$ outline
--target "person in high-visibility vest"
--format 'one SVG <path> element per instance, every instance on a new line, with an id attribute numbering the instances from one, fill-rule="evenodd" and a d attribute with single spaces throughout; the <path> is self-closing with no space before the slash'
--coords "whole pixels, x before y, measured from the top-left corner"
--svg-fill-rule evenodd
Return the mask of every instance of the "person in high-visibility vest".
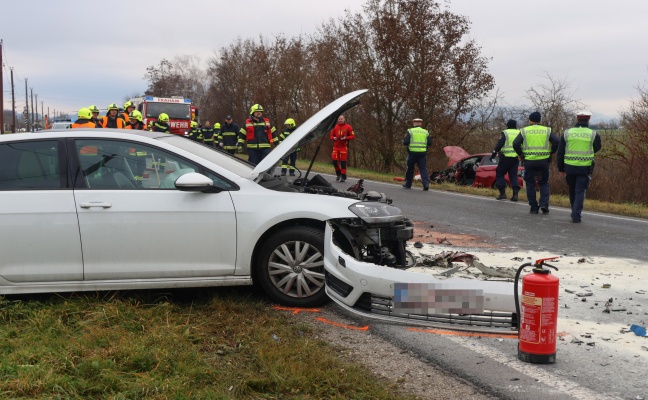
<path id="1" fill-rule="evenodd" d="M 577 112 L 575 127 L 566 130 L 561 138 L 557 154 L 557 162 L 558 170 L 565 176 L 569 189 L 569 197 L 572 211 L 571 216 L 572 222 L 577 223 L 581 223 L 581 215 L 583 208 L 586 191 L 589 185 L 594 165 L 594 154 L 598 152 L 601 148 L 601 139 L 597 132 L 589 128 L 589 122 L 591 115 L 590 111 L 582 110 Z"/>
<path id="2" fill-rule="evenodd" d="M 286 176 L 288 170 L 290 176 L 294 176 L 296 169 L 296 162 L 298 153 L 301 149 L 299 147 L 285 157 L 281 159 L 281 176 Z M 284 123 L 284 130 L 279 136 L 280 141 L 282 142 L 289 137 L 292 132 L 296 130 L 296 124 L 294 118 L 287 118 Z"/>
<path id="3" fill-rule="evenodd" d="M 118 113 L 119 109 L 117 105 L 113 103 L 108 106 L 107 116 L 102 117 L 101 124 L 103 128 L 107 128 L 126 129 L 126 123 L 122 117 Z"/>
<path id="4" fill-rule="evenodd" d="M 240 129 L 241 134 L 246 136 L 246 144 L 248 155 L 248 161 L 256 166 L 260 162 L 269 154 L 272 149 L 272 144 L 278 141 L 275 127 L 272 126 L 269 119 L 263 116 L 264 111 L 262 106 L 258 104 L 254 104 L 251 108 L 249 113 L 249 117 L 245 122 L 245 126 Z"/>
<path id="5" fill-rule="evenodd" d="M 559 144 L 559 138 L 552 132 L 551 128 L 541 125 L 541 114 L 537 111 L 529 114 L 529 126 L 523 128 L 513 143 L 513 147 L 516 153 L 520 156 L 524 163 L 524 178 L 527 196 L 531 214 L 538 214 L 540 209 L 544 215 L 549 213 L 549 199 L 550 195 L 549 178 L 549 167 L 551 160 L 551 155 L 556 152 Z M 540 193 L 539 201 L 536 196 L 536 180 L 539 187 Z"/>
<path id="6" fill-rule="evenodd" d="M 198 123 L 195 121 L 191 121 L 190 124 L 190 129 L 188 132 L 187 137 L 193 141 L 202 142 L 201 137 L 202 139 L 202 131 L 200 127 L 199 129 Z"/>
<path id="7" fill-rule="evenodd" d="M 138 110 L 133 110 L 130 114 L 126 129 L 137 130 L 146 130 L 146 126 L 143 122 L 143 118 L 141 112 L 137 111 Z"/>
<path id="8" fill-rule="evenodd" d="M 94 105 L 92 105 L 88 107 L 92 114 L 92 118 L 91 119 L 95 124 L 95 128 L 102 128 L 102 120 L 99 116 L 100 110 Z"/>
<path id="9" fill-rule="evenodd" d="M 95 124 L 92 120 L 92 114 L 89 108 L 80 108 L 77 115 L 78 116 L 78 120 L 69 125 L 69 128 L 74 129 L 86 128 L 90 128 L 95 129 Z"/>
<path id="10" fill-rule="evenodd" d="M 408 129 L 402 143 L 407 147 L 407 154 L 405 180 L 402 186 L 407 189 L 411 188 L 414 175 L 415 165 L 418 165 L 424 191 L 428 191 L 429 187 L 429 175 L 427 167 L 427 151 L 432 144 L 432 140 L 427 130 L 422 128 L 423 120 L 415 117 L 412 121 L 413 127 Z"/>
<path id="11" fill-rule="evenodd" d="M 512 119 L 507 122 L 507 129 L 503 130 L 500 138 L 497 142 L 491 155 L 491 162 L 495 162 L 495 158 L 498 152 L 500 154 L 496 171 L 496 181 L 495 186 L 499 189 L 499 194 L 497 200 L 506 200 L 506 190 L 507 184 L 505 180 L 505 175 L 508 175 L 513 194 L 510 201 L 518 201 L 518 193 L 520 189 L 518 181 L 518 175 L 519 159 L 517 154 L 513 148 L 513 142 L 521 132 L 517 128 L 517 121 Z"/>
<path id="12" fill-rule="evenodd" d="M 124 105 L 124 110 L 121 115 L 121 116 L 127 124 L 128 125 L 130 121 L 130 114 L 134 111 L 136 107 L 135 106 L 131 101 L 127 101 Z"/>

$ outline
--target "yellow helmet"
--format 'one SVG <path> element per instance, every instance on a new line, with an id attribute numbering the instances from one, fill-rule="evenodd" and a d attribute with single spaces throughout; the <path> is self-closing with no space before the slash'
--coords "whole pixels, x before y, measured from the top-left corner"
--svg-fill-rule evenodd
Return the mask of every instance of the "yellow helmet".
<path id="1" fill-rule="evenodd" d="M 159 121 L 162 122 L 167 123 L 169 121 L 169 117 L 168 114 L 165 113 L 161 113 L 158 118 Z"/>
<path id="2" fill-rule="evenodd" d="M 251 108 L 250 110 L 250 114 L 254 114 L 256 112 L 262 112 L 264 111 L 262 106 L 258 104 L 254 104 Z"/>
<path id="3" fill-rule="evenodd" d="M 119 107 L 114 103 L 111 104 L 107 107 L 108 111 L 113 110 L 119 110 Z"/>
<path id="4" fill-rule="evenodd" d="M 133 110 L 129 115 L 130 118 L 133 119 L 138 120 L 136 121 L 142 122 L 142 116 L 141 112 L 137 111 L 138 110 Z"/>
<path id="5" fill-rule="evenodd" d="M 90 119 L 92 118 L 92 114 L 89 108 L 82 108 L 78 110 L 78 114 L 77 115 L 79 119 Z"/>
<path id="6" fill-rule="evenodd" d="M 94 105 L 92 105 L 87 108 L 89 109 L 91 113 L 98 113 L 101 111 Z"/>
<path id="7" fill-rule="evenodd" d="M 284 125 L 288 125 L 291 128 L 295 127 L 296 124 L 294 120 L 295 119 L 289 118 L 284 122 Z"/>
<path id="8" fill-rule="evenodd" d="M 135 107 L 133 103 L 131 101 L 127 101 L 124 105 L 124 110 L 125 110 L 129 107 Z"/>
<path id="9" fill-rule="evenodd" d="M 221 127 L 220 123 L 218 122 L 217 121 L 214 125 L 215 130 L 216 129 L 220 129 Z"/>
<path id="10" fill-rule="evenodd" d="M 198 123 L 195 121 L 191 121 L 190 125 L 192 129 L 193 128 L 194 128 L 198 126 Z"/>

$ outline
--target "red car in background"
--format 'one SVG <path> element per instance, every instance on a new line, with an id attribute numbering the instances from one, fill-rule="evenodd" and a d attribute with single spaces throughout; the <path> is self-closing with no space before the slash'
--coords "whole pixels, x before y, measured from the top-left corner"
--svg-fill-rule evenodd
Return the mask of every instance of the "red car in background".
<path id="1" fill-rule="evenodd" d="M 443 149 L 449 160 L 447 165 L 450 167 L 445 170 L 434 172 L 431 176 L 431 181 L 435 183 L 452 182 L 461 185 L 470 185 L 476 187 L 494 188 L 496 179 L 496 170 L 498 163 L 498 157 L 496 157 L 494 162 L 490 160 L 491 153 L 480 153 L 471 155 L 459 146 L 447 146 Z M 520 166 L 518 169 L 518 183 L 520 187 L 523 187 L 524 168 Z M 510 187 L 510 182 L 507 175 L 505 175 L 506 182 Z"/>

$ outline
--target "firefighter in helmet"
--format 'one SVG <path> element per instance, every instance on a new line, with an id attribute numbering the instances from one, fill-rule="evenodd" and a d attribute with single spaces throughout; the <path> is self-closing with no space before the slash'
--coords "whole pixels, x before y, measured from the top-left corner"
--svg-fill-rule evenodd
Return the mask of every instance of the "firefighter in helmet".
<path id="1" fill-rule="evenodd" d="M 190 129 L 187 135 L 188 138 L 194 141 L 200 142 L 202 140 L 200 140 L 202 133 L 196 121 L 191 121 L 190 125 Z"/>
<path id="2" fill-rule="evenodd" d="M 286 172 L 289 171 L 290 176 L 295 176 L 297 153 L 301 150 L 298 148 L 292 152 L 282 159 L 281 172 L 281 176 L 286 176 Z M 280 134 L 279 139 L 282 143 L 296 128 L 296 124 L 294 118 L 287 118 L 284 123 L 285 130 Z"/>
<path id="3" fill-rule="evenodd" d="M 240 131 L 246 137 L 246 145 L 249 157 L 248 161 L 255 165 L 262 161 L 271 151 L 272 144 L 279 140 L 276 136 L 276 130 L 271 124 L 269 119 L 263 116 L 264 111 L 262 106 L 258 104 L 254 104 L 250 110 L 249 117 L 245 122 L 245 127 L 242 127 Z"/>
<path id="4" fill-rule="evenodd" d="M 149 130 L 153 132 L 156 132 L 171 133 L 169 123 L 169 118 L 168 114 L 164 113 L 160 113 L 157 120 L 150 125 Z"/>
<path id="5" fill-rule="evenodd" d="M 133 110 L 135 110 L 135 106 L 131 101 L 127 101 L 124 105 L 124 110 L 122 114 L 122 118 L 124 119 L 126 123 L 130 122 L 130 115 Z"/>
<path id="6" fill-rule="evenodd" d="M 102 128 L 102 121 L 99 116 L 100 110 L 94 105 L 92 105 L 87 108 L 91 111 L 92 116 L 91 120 L 95 123 L 95 128 Z"/>
<path id="7" fill-rule="evenodd" d="M 101 124 L 103 128 L 112 128 L 123 129 L 126 127 L 126 123 L 122 117 L 118 115 L 119 107 L 113 103 L 108 106 L 108 110 L 106 116 L 102 117 L 102 121 Z"/>
<path id="8" fill-rule="evenodd" d="M 80 108 L 77 115 L 78 119 L 68 127 L 72 129 L 87 128 L 95 128 L 95 124 L 92 120 L 92 114 L 89 108 Z"/>
<path id="9" fill-rule="evenodd" d="M 145 126 L 142 120 L 143 120 L 141 112 L 137 111 L 138 110 L 134 110 L 132 111 L 131 111 L 127 129 L 140 130 L 145 130 Z"/>

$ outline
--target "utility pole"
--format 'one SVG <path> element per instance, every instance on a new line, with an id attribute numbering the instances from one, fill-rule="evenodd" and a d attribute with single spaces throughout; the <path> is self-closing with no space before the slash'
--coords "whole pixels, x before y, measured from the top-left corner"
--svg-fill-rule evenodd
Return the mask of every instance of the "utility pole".
<path id="1" fill-rule="evenodd" d="M 35 130 L 35 120 L 34 101 L 33 88 L 30 88 L 31 108 L 31 132 L 34 132 Z"/>
<path id="2" fill-rule="evenodd" d="M 46 127 L 43 121 L 44 121 L 44 104 L 43 106 L 44 101 L 41 101 L 41 119 L 42 129 L 45 129 Z"/>
<path id="3" fill-rule="evenodd" d="M 13 67 L 10 68 L 11 75 L 11 79 L 12 97 L 12 118 L 13 122 L 12 129 L 12 133 L 16 133 L 16 123 L 15 102 L 15 92 L 13 74 Z"/>
<path id="4" fill-rule="evenodd" d="M 0 110 L 0 134 L 4 134 L 4 97 L 3 92 L 4 94 L 3 87 L 3 61 L 2 57 L 3 51 L 3 42 L 0 38 Z"/>
<path id="5" fill-rule="evenodd" d="M 25 90 L 26 102 L 26 106 L 24 114 L 24 120 L 27 127 L 26 131 L 28 132 L 30 131 L 29 120 L 29 102 L 28 89 L 27 84 L 28 80 L 29 79 L 25 78 Z"/>

